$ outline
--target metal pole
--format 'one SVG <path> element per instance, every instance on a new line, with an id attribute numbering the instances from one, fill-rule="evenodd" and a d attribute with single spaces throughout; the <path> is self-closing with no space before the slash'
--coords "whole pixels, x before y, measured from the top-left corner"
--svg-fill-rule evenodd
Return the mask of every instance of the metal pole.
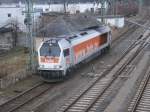
<path id="1" fill-rule="evenodd" d="M 105 23 L 104 19 L 105 9 L 105 0 L 102 0 L 101 3 L 101 18 L 102 16 L 101 21 L 103 23 Z"/>
<path id="2" fill-rule="evenodd" d="M 34 46 L 35 44 L 32 32 L 33 28 L 33 1 L 31 0 L 26 0 L 26 20 L 27 24 L 26 22 L 27 28 L 27 37 L 29 41 L 28 41 L 30 48 L 30 55 L 29 64 L 29 68 L 31 71 L 35 71 L 34 56 Z"/>
<path id="3" fill-rule="evenodd" d="M 116 15 L 116 0 L 111 0 L 113 1 L 112 6 L 113 6 L 112 11 L 113 15 Z"/>
<path id="4" fill-rule="evenodd" d="M 51 4 L 51 0 L 48 1 L 49 8 L 49 12 L 50 12 Z"/>

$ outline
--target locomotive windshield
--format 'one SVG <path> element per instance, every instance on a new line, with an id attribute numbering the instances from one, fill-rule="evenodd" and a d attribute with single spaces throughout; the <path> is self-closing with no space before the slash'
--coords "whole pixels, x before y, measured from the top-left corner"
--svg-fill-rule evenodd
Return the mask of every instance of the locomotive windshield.
<path id="1" fill-rule="evenodd" d="M 61 52 L 59 47 L 58 44 L 54 44 L 44 43 L 40 49 L 40 56 L 50 56 L 59 57 L 60 56 L 60 52 Z"/>

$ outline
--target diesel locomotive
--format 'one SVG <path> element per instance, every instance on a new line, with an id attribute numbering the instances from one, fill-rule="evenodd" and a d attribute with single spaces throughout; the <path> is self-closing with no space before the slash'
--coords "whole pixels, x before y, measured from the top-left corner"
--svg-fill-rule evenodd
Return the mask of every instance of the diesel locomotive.
<path id="1" fill-rule="evenodd" d="M 91 58 L 101 54 L 102 52 L 103 51 L 109 48 L 111 44 L 111 29 L 107 26 L 94 26 L 96 27 L 87 28 L 83 30 L 76 32 L 75 32 L 71 35 L 60 36 L 55 38 L 49 38 L 49 40 L 43 41 L 39 47 L 38 50 L 38 71 L 40 75 L 44 80 L 44 81 L 51 82 L 60 80 L 64 79 L 67 75 L 68 71 L 70 71 L 75 68 L 79 64 L 86 61 L 89 58 Z"/>

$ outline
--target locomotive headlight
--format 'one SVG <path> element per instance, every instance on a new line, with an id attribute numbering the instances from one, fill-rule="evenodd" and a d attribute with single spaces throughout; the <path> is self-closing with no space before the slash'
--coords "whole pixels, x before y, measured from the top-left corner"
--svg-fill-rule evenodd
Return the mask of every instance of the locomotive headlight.
<path id="1" fill-rule="evenodd" d="M 44 68 L 44 65 L 40 65 L 41 68 Z"/>
<path id="2" fill-rule="evenodd" d="M 54 68 L 58 68 L 58 65 L 54 65 Z"/>
<path id="3" fill-rule="evenodd" d="M 59 65 L 54 65 L 54 68 L 61 68 L 61 66 Z"/>

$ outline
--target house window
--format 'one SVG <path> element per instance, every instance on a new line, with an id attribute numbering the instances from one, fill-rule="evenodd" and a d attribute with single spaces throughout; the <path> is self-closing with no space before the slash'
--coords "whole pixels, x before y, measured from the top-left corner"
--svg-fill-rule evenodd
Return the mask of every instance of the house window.
<path id="1" fill-rule="evenodd" d="M 11 13 L 8 13 L 8 17 L 11 17 Z"/>

